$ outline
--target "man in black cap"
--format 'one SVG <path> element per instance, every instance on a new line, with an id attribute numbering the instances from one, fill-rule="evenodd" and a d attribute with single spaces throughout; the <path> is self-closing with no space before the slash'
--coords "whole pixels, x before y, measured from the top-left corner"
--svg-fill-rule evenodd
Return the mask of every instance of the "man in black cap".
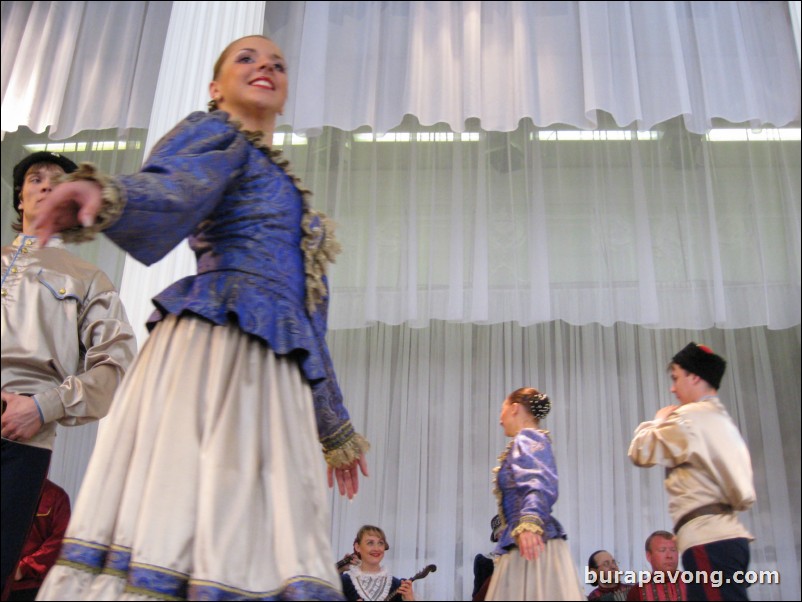
<path id="1" fill-rule="evenodd" d="M 662 465 L 666 467 L 665 487 L 669 495 L 669 508 L 684 569 L 707 577 L 687 584 L 688 600 L 747 600 L 746 585 L 732 575 L 738 571 L 746 571 L 749 563 L 749 541 L 754 539 L 737 517 L 737 513 L 749 509 L 755 500 L 750 453 L 736 425 L 718 398 L 717 391 L 725 371 L 726 361 L 709 348 L 692 342 L 674 356 L 669 366 L 672 383 L 671 391 L 680 403 L 660 409 L 652 420 L 638 425 L 628 453 L 631 460 L 638 466 Z"/>
<path id="2" fill-rule="evenodd" d="M 2 288 L 0 300 L 2 327 L 2 402 L 0 466 L 2 483 L 0 554 L 3 600 L 7 594 L 11 579 L 34 516 L 51 457 L 57 423 L 69 426 L 83 424 L 100 418 L 107 413 L 115 390 L 136 351 L 135 338 L 118 295 L 112 283 L 102 271 L 67 251 L 61 239 L 55 238 L 39 249 L 32 227 L 39 202 L 48 195 L 56 177 L 78 169 L 70 159 L 54 153 L 37 151 L 24 159 L 14 168 L 14 205 L 20 220 L 11 227 L 20 233 L 11 245 L 2 248 Z"/>

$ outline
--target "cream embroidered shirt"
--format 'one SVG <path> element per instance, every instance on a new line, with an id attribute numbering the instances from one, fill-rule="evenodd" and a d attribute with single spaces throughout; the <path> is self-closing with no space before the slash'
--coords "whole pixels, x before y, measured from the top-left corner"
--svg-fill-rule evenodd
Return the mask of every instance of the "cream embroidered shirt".
<path id="1" fill-rule="evenodd" d="M 737 517 L 737 512 L 748 510 L 755 501 L 751 460 L 749 451 L 736 425 L 718 398 L 710 396 L 679 407 L 663 421 L 649 421 L 641 423 L 636 430 L 628 452 L 629 457 L 637 466 L 651 466 L 658 464 L 666 467 L 665 487 L 669 497 L 669 512 L 674 523 L 689 512 L 711 503 L 729 504 L 736 512 L 697 517 L 684 525 L 677 535 L 677 544 L 681 552 L 693 546 L 734 538 L 754 539 Z"/>
<path id="2" fill-rule="evenodd" d="M 38 249 L 35 237 L 19 235 L 12 245 L 2 248 L 2 288 L 0 301 L 2 310 L 2 390 L 35 397 L 45 424 L 35 436 L 19 443 L 49 449 L 53 447 L 57 422 L 69 426 L 83 424 L 101 418 L 108 412 L 115 390 L 136 353 L 136 340 L 119 297 L 110 280 L 100 269 L 70 253 L 59 238 L 51 239 L 45 248 Z"/>

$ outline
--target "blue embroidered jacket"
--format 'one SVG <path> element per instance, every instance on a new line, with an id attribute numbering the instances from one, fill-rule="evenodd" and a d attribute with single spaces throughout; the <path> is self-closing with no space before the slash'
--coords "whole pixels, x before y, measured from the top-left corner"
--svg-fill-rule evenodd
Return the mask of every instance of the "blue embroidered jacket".
<path id="1" fill-rule="evenodd" d="M 160 260 L 186 237 L 196 256 L 199 273 L 174 283 L 152 300 L 158 309 L 149 322 L 150 329 L 167 314 L 191 313 L 217 324 L 236 324 L 240 329 L 265 341 L 276 354 L 297 356 L 301 370 L 312 386 L 319 437 L 326 452 L 340 447 L 355 436 L 335 376 L 326 342 L 328 291 L 324 277 L 322 301 L 311 311 L 307 310 L 307 267 L 302 247 L 304 198 L 294 181 L 270 156 L 270 150 L 256 146 L 223 112 L 190 114 L 159 142 L 139 173 L 113 178 L 126 200 L 121 218 L 103 233 L 146 266 Z M 316 244 L 324 244 L 326 235 L 319 216 L 314 216 L 312 226 L 320 234 Z"/>
<path id="2" fill-rule="evenodd" d="M 508 552 L 515 544 L 514 536 L 520 532 L 519 526 L 528 523 L 542 529 L 542 536 L 544 540 L 567 537 L 563 527 L 551 514 L 551 510 L 558 497 L 558 477 L 550 439 L 547 432 L 534 429 L 523 429 L 516 435 L 500 458 L 500 465 L 496 469 L 496 493 L 499 499 L 499 515 L 502 519 L 504 528 L 494 552 L 499 555 Z"/>

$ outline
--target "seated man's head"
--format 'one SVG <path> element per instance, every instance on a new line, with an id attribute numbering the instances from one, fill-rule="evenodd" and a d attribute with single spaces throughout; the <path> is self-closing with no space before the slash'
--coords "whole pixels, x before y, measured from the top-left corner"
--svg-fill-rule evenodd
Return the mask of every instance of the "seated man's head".
<path id="1" fill-rule="evenodd" d="M 675 538 L 672 533 L 665 531 L 656 531 L 647 538 L 645 548 L 647 561 L 651 564 L 653 571 L 662 572 L 675 572 L 678 568 L 679 556 Z"/>
<path id="2" fill-rule="evenodd" d="M 598 584 L 602 587 L 609 587 L 618 583 L 614 574 L 620 570 L 613 556 L 607 550 L 599 550 L 590 555 L 588 562 L 588 566 L 596 575 L 596 579 L 592 585 Z"/>

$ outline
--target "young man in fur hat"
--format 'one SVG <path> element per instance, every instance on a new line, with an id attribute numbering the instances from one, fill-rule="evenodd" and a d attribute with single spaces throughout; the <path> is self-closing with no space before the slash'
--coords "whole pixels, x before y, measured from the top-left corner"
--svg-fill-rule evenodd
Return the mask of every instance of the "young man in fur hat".
<path id="1" fill-rule="evenodd" d="M 749 542 L 753 538 L 738 518 L 737 513 L 749 509 L 755 500 L 751 461 L 749 451 L 736 425 L 718 398 L 717 392 L 726 367 L 726 361 L 707 347 L 692 342 L 674 356 L 669 366 L 672 383 L 671 389 L 680 404 L 659 409 L 652 421 L 644 422 L 637 427 L 628 454 L 634 464 L 646 467 L 659 464 L 666 467 L 665 487 L 669 496 L 669 512 L 674 522 L 674 530 L 685 570 L 708 573 L 707 584 L 700 578 L 687 586 L 689 600 L 747 600 L 746 585 L 733 582 L 732 576 L 735 571 L 746 571 L 749 563 Z"/>
<path id="2" fill-rule="evenodd" d="M 67 251 L 60 238 L 51 239 L 44 248 L 40 248 L 31 228 L 39 202 L 49 194 L 55 178 L 78 167 L 70 160 L 53 152 L 37 152 L 23 159 L 14 169 L 14 206 L 20 218 L 12 227 L 20 233 L 11 245 L 2 248 L 2 288 L 0 300 L 2 328 L 2 446 L 0 456 L 2 495 L 0 564 L 4 600 L 33 518 L 48 469 L 55 437 L 56 423 L 69 426 L 82 424 L 101 418 L 108 412 L 113 395 L 136 351 L 135 338 L 114 285 L 102 271 Z"/>

